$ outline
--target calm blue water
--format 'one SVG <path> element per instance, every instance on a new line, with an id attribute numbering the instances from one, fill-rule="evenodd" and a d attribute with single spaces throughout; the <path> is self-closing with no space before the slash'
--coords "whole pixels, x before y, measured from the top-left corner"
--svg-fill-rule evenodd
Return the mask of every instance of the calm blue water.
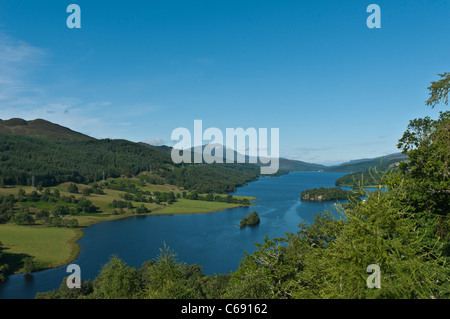
<path id="1" fill-rule="evenodd" d="M 279 177 L 266 177 L 238 189 L 234 195 L 254 196 L 260 198 L 252 203 L 258 206 L 232 209 L 208 214 L 157 216 L 144 216 L 100 223 L 84 229 L 85 235 L 79 242 L 82 248 L 78 259 L 73 262 L 81 267 L 81 280 L 94 279 L 102 267 L 113 254 L 117 255 L 129 265 L 140 269 L 143 262 L 156 258 L 164 242 L 177 253 L 180 260 L 188 264 L 197 264 L 203 267 L 203 272 L 209 275 L 225 273 L 236 270 L 245 252 L 253 252 L 256 248 L 254 243 L 262 243 L 265 236 L 273 237 L 284 237 L 287 232 L 296 232 L 301 221 L 312 222 L 314 215 L 331 206 L 333 202 L 323 203 L 302 202 L 299 198 L 301 190 L 320 187 L 334 187 L 335 180 L 346 173 L 312 172 L 295 172 Z M 29 279 L 22 274 L 10 276 L 7 282 L 0 286 L 0 299 L 24 299 L 33 298 L 37 292 L 48 291 L 59 287 L 64 277 L 69 275 L 66 266 L 35 273 Z M 240 229 L 238 225 L 242 217 L 255 209 L 258 213 L 262 223 L 257 227 Z"/>

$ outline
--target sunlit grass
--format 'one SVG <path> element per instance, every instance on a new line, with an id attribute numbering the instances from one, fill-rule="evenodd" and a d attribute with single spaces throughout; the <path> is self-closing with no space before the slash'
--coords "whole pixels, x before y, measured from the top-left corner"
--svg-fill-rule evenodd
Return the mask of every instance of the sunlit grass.
<path id="1" fill-rule="evenodd" d="M 82 235 L 81 229 L 61 228 L 53 228 L 37 226 L 21 226 L 13 224 L 2 224 L 0 227 L 0 240 L 3 244 L 4 252 L 7 257 L 12 254 L 21 256 L 22 259 L 28 256 L 33 256 L 35 265 L 38 270 L 56 267 L 66 264 L 75 258 L 79 252 L 79 246 L 75 243 Z"/>
<path id="2" fill-rule="evenodd" d="M 234 208 L 242 206 L 243 205 L 238 204 L 219 202 L 213 202 L 194 200 L 182 199 L 178 199 L 176 202 L 161 209 L 155 212 L 155 214 L 186 214 L 209 213 L 227 209 Z"/>
<path id="3" fill-rule="evenodd" d="M 60 196 L 73 196 L 77 199 L 85 197 L 100 209 L 97 213 L 81 213 L 77 215 L 68 215 L 62 218 L 67 219 L 77 219 L 79 228 L 68 228 L 46 227 L 42 220 L 36 220 L 35 225 L 27 226 L 20 226 L 13 224 L 6 224 L 0 225 L 0 241 L 4 244 L 6 258 L 10 259 L 15 272 L 21 272 L 24 258 L 31 256 L 35 257 L 35 265 L 38 270 L 56 267 L 69 263 L 76 258 L 80 250 L 79 245 L 75 243 L 83 235 L 82 228 L 99 222 L 136 216 L 136 208 L 144 205 L 150 212 L 144 215 L 179 214 L 189 214 L 210 213 L 242 206 L 242 204 L 183 199 L 179 197 L 173 204 L 161 203 L 146 203 L 132 201 L 133 209 L 124 208 L 120 210 L 112 207 L 111 202 L 124 200 L 122 196 L 127 192 L 107 188 L 103 189 L 104 194 L 92 194 L 88 196 L 82 196 L 82 190 L 90 186 L 81 184 L 76 184 L 79 190 L 77 194 L 68 192 L 67 187 L 72 183 L 64 183 L 54 187 L 48 187 L 52 194 L 56 190 L 60 191 Z M 16 209 L 22 206 L 29 207 L 32 214 L 44 209 L 51 212 L 56 205 L 68 205 L 75 209 L 76 204 L 66 203 L 60 199 L 55 202 L 36 201 L 16 202 Z M 178 195 L 182 195 L 183 189 L 172 185 L 164 185 L 142 184 L 138 178 L 126 178 L 134 182 L 137 188 L 143 191 L 158 192 L 173 192 Z M 17 197 L 19 189 L 23 189 L 28 194 L 38 189 L 28 186 L 9 186 L 0 188 L 0 194 L 13 194 Z M 239 199 L 246 198 L 251 201 L 257 199 L 254 197 L 234 196 Z M 224 197 L 228 195 L 218 195 Z"/>

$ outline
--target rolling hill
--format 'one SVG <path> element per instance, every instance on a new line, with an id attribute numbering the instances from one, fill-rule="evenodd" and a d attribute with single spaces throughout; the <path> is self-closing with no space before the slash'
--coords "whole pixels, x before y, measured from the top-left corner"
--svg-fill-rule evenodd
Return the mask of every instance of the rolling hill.
<path id="1" fill-rule="evenodd" d="M 41 119 L 39 119 L 28 121 L 18 118 L 14 118 L 7 120 L 0 120 L 0 133 L 11 135 L 17 135 L 33 137 L 39 137 L 72 140 L 94 140 L 94 138 L 72 130 L 66 127 Z"/>
<path id="2" fill-rule="evenodd" d="M 168 183 L 189 189 L 204 192 L 229 192 L 261 176 L 260 167 L 264 165 L 259 161 L 255 164 L 249 163 L 249 157 L 245 156 L 246 164 L 174 164 L 171 159 L 171 146 L 154 146 L 144 143 L 136 143 L 125 140 L 96 139 L 51 122 L 40 119 L 29 121 L 17 118 L 7 120 L 0 120 L 0 184 L 30 185 L 33 175 L 38 185 L 49 186 L 64 182 L 90 183 L 100 180 L 104 171 L 106 177 L 130 176 L 137 175 L 152 168 L 156 181 Z M 296 171 L 364 172 L 373 167 L 385 168 L 406 159 L 402 154 L 393 154 L 383 157 L 356 160 L 332 167 L 283 158 L 279 158 L 279 170 L 278 175 Z M 238 153 L 233 152 L 235 161 Z M 224 157 L 227 150 L 223 147 Z"/>
<path id="3" fill-rule="evenodd" d="M 237 186 L 241 186 L 256 179 L 259 175 L 259 167 L 251 164 L 201 165 L 176 165 L 172 162 L 168 146 L 155 147 L 125 140 L 97 139 L 78 133 L 59 125 L 43 120 L 26 121 L 21 119 L 13 119 L 1 122 L 0 141 L 0 185 L 31 185 L 31 181 L 35 180 L 35 185 L 52 186 L 66 182 L 72 182 L 86 184 L 102 180 L 104 173 L 106 178 L 123 176 L 130 177 L 152 169 L 152 183 L 165 183 L 179 186 L 191 191 L 223 193 L 234 191 Z"/>
<path id="4" fill-rule="evenodd" d="M 382 157 L 378 157 L 369 159 L 362 159 L 350 161 L 342 164 L 325 168 L 324 171 L 333 172 L 344 172 L 355 173 L 364 172 L 370 169 L 375 167 L 379 170 L 388 168 L 389 167 L 407 159 L 402 153 L 397 153 L 395 154 L 387 155 Z"/>
<path id="5" fill-rule="evenodd" d="M 327 166 L 320 164 L 311 163 L 280 157 L 279 160 L 279 170 L 281 174 L 296 171 L 316 171 L 339 172 L 359 173 L 364 172 L 372 168 L 382 169 L 390 167 L 392 165 L 396 165 L 398 162 L 408 160 L 401 152 L 380 157 L 359 159 L 332 166 Z M 162 151 L 170 154 L 172 149 L 171 147 L 165 146 L 155 146 L 143 143 L 141 143 L 153 149 Z M 198 147 L 193 147 L 190 149 L 192 156 L 192 163 L 194 160 L 194 154 L 200 151 Z M 222 146 L 223 156 L 225 162 L 227 148 L 221 144 L 217 146 Z M 237 162 L 238 152 L 233 151 L 233 157 L 235 162 Z M 249 163 L 250 156 L 245 155 L 245 163 Z M 262 166 L 267 164 L 262 164 L 259 160 L 254 165 Z M 207 145 L 202 145 L 202 151 L 206 146 Z M 214 157 L 214 152 L 211 153 Z"/>
<path id="6" fill-rule="evenodd" d="M 330 171 L 339 171 L 339 169 L 352 172 L 339 178 L 335 182 L 335 186 L 341 186 L 358 187 L 360 184 L 366 187 L 371 186 L 376 186 L 382 183 L 377 173 L 373 171 L 374 167 L 378 171 L 382 171 L 388 169 L 398 167 L 399 162 L 407 160 L 407 159 L 402 153 L 399 153 L 372 159 L 364 159 L 353 161 L 334 167 L 330 168 Z"/>
<path id="7" fill-rule="evenodd" d="M 314 171 L 323 170 L 327 167 L 320 164 L 316 164 L 295 160 L 279 157 L 279 171 L 277 175 L 297 171 Z M 228 148 L 220 144 L 217 146 L 222 147 L 223 154 L 223 158 L 224 164 L 226 159 L 226 153 Z M 238 156 L 238 152 L 232 149 L 234 162 L 237 163 Z M 254 165 L 261 166 L 267 166 L 270 164 L 263 164 L 258 157 Z M 192 158 L 194 158 L 194 153 L 199 152 L 199 149 L 195 147 L 191 148 Z M 245 163 L 250 163 L 250 157 L 246 155 L 244 157 Z M 207 145 L 202 145 L 202 151 L 206 146 Z M 212 153 L 213 157 L 215 155 L 213 151 Z M 213 160 L 211 157 L 211 161 Z"/>

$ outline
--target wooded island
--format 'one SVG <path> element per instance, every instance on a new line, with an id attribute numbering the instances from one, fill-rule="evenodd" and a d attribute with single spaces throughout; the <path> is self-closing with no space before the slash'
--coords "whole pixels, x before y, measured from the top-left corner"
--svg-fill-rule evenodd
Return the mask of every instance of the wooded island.
<path id="1" fill-rule="evenodd" d="M 310 189 L 302 191 L 300 196 L 301 200 L 308 201 L 315 201 L 320 202 L 325 201 L 342 200 L 346 200 L 350 198 L 361 196 L 362 195 L 353 190 L 349 191 L 341 189 L 340 187 L 328 188 L 321 187 L 319 188 Z"/>

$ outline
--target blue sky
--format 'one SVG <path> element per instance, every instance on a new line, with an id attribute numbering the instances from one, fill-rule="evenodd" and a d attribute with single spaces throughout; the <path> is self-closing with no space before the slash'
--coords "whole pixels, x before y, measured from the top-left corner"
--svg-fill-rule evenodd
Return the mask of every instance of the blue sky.
<path id="1" fill-rule="evenodd" d="M 19 117 L 27 119 L 43 118 L 98 138 L 123 138 L 133 141 L 149 141 L 173 145 L 170 139 L 172 131 L 179 126 L 193 130 L 194 119 L 202 119 L 204 127 L 231 128 L 280 128 L 280 156 L 316 163 L 332 164 L 359 158 L 380 156 L 397 152 L 396 144 L 411 119 L 428 115 L 436 117 L 440 109 L 432 110 L 424 106 L 430 81 L 438 80 L 437 74 L 450 71 L 450 1 L 360 1 L 260 1 L 247 0 L 207 1 L 81 1 L 27 1 L 1 0 L 0 5 L 0 119 Z M 368 29 L 366 7 L 373 2 L 381 7 L 381 29 Z M 73 2 L 81 7 L 81 29 L 68 29 L 66 8 Z"/>

